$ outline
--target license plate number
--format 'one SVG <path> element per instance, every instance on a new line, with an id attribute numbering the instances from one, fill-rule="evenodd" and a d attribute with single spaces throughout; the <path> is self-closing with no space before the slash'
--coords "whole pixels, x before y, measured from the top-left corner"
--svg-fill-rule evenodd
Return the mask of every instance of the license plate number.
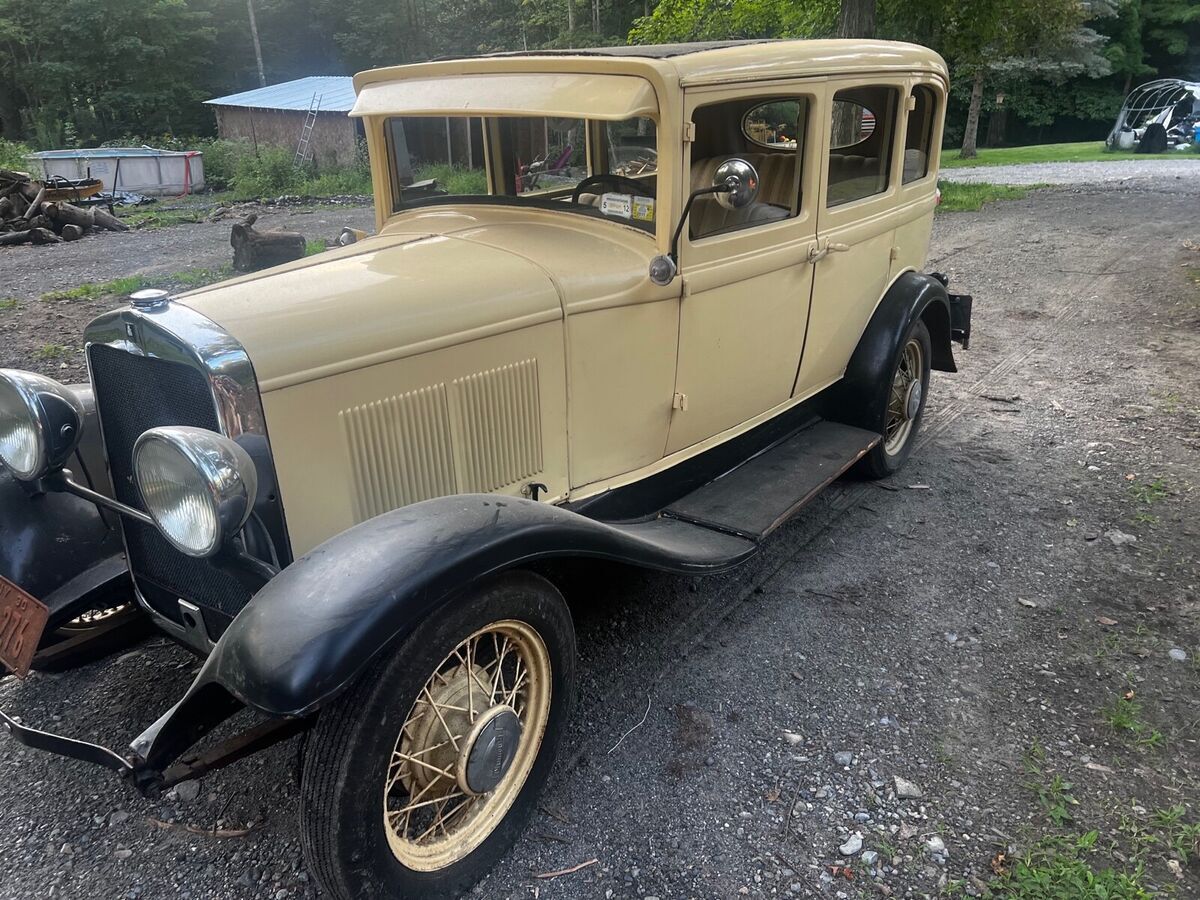
<path id="1" fill-rule="evenodd" d="M 28 673 L 49 616 L 49 610 L 47 606 L 7 579 L 0 577 L 0 661 L 19 678 L 24 678 Z"/>

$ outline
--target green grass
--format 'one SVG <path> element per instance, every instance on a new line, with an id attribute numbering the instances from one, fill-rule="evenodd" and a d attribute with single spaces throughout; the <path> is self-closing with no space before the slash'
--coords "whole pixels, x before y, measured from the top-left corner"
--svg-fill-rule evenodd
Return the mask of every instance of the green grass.
<path id="1" fill-rule="evenodd" d="M 1165 498 L 1169 495 L 1169 489 L 1164 479 L 1158 478 L 1150 482 L 1141 484 L 1133 483 L 1129 485 L 1130 494 L 1135 501 L 1148 505 Z"/>
<path id="2" fill-rule="evenodd" d="M 1109 867 L 1098 868 L 1091 862 L 1100 834 L 1092 831 L 1078 837 L 1070 838 L 1051 837 L 1043 840 L 1034 848 L 1013 862 L 1009 871 L 991 883 L 992 896 L 1006 900 L 1148 900 L 1153 896 L 1143 882 L 1145 872 L 1140 864 L 1129 871 L 1119 871 Z"/>
<path id="3" fill-rule="evenodd" d="M 938 208 L 938 212 L 978 211 L 986 203 L 1001 200 L 1022 200 L 1030 191 L 1043 185 L 1017 186 L 986 183 L 973 183 L 941 182 L 939 186 L 943 200 Z"/>
<path id="4" fill-rule="evenodd" d="M 135 275 L 104 282 L 87 283 L 68 289 L 43 293 L 40 299 L 47 301 L 93 300 L 109 297 L 124 297 L 136 291 L 148 288 L 190 288 L 199 287 L 229 278 L 233 274 L 230 263 L 214 269 L 201 268 L 160 275 Z"/>
<path id="5" fill-rule="evenodd" d="M 0 311 L 7 311 L 16 308 L 19 302 L 17 298 L 8 298 L 0 299 Z"/>
<path id="6" fill-rule="evenodd" d="M 1118 698 L 1103 709 L 1101 713 L 1103 718 L 1115 732 L 1132 736 L 1140 747 L 1151 748 L 1162 746 L 1164 739 L 1163 734 L 1143 721 L 1142 716 L 1143 709 L 1140 702 L 1127 695 Z"/>
<path id="7" fill-rule="evenodd" d="M 983 148 L 978 150 L 978 157 L 971 159 L 961 159 L 959 150 L 944 151 L 941 158 L 941 168 L 980 166 L 1009 165 L 1042 162 L 1076 162 L 1175 157 L 1184 151 L 1170 150 L 1163 154 L 1148 155 L 1127 151 L 1109 151 L 1101 140 L 1086 142 L 1047 144 L 1005 148 Z"/>
<path id="8" fill-rule="evenodd" d="M 328 249 L 326 239 L 307 240 L 305 250 L 305 257 L 318 254 Z"/>
<path id="9" fill-rule="evenodd" d="M 472 194 L 487 194 L 487 182 L 486 173 L 482 170 L 444 164 L 433 164 L 422 167 L 414 172 L 414 180 L 418 182 L 429 179 L 436 179 L 441 187 L 451 195 Z"/>
<path id="10" fill-rule="evenodd" d="M 35 350 L 35 354 L 39 359 L 48 360 L 61 359 L 71 355 L 72 351 L 68 346 L 56 343 L 47 343 L 39 347 Z"/>

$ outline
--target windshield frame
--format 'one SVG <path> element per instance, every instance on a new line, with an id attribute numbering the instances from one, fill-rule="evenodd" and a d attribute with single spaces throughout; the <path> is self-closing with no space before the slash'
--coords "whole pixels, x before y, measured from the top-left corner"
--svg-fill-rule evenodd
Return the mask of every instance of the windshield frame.
<path id="1" fill-rule="evenodd" d="M 570 203 L 569 198 L 579 181 L 516 194 L 517 168 L 512 146 L 514 122 L 524 119 L 550 118 L 528 113 L 517 115 L 492 115 L 471 110 L 434 115 L 414 114 L 391 114 L 378 119 L 384 142 L 383 165 L 390 190 L 385 218 L 389 220 L 409 212 L 434 206 L 477 205 L 569 213 L 618 225 L 657 240 L 669 196 L 662 196 L 661 168 L 658 164 L 662 148 L 662 134 L 658 114 L 629 117 L 646 119 L 653 127 L 653 140 L 646 145 L 655 161 L 655 169 L 634 179 L 640 180 L 648 175 L 655 179 L 655 192 L 644 195 L 655 197 L 654 219 L 646 222 L 607 215 L 595 206 Z M 447 158 L 454 158 L 449 146 L 450 121 L 467 121 L 466 142 L 470 146 L 477 138 L 481 146 L 483 159 L 481 168 L 486 177 L 487 193 L 424 194 L 406 199 L 401 175 L 411 170 L 399 164 L 395 123 L 413 119 L 428 120 L 445 119 L 447 123 Z M 583 160 L 587 178 L 598 172 L 609 173 L 612 168 L 612 146 L 607 128 L 617 120 L 594 118 L 585 113 L 561 117 L 580 121 L 584 131 Z M 404 137 L 404 154 L 409 154 L 408 138 Z"/>

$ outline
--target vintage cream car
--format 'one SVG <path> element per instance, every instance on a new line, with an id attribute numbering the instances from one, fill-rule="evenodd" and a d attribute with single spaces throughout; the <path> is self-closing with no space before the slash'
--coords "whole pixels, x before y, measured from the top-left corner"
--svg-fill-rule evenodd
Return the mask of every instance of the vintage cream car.
<path id="1" fill-rule="evenodd" d="M 613 48 L 494 56 L 370 71 L 355 78 L 376 193 L 377 234 L 323 255 L 178 297 L 144 294 L 88 326 L 89 393 L 15 370 L 0 372 L 0 460 L 31 492 L 72 492 L 119 514 L 138 600 L 161 629 L 206 659 L 182 700 L 119 753 L 3 719 L 17 741 L 111 767 L 149 794 L 305 730 L 300 831 L 310 867 L 333 897 L 453 897 L 477 880 L 518 835 L 551 768 L 571 702 L 577 660 L 570 614 L 543 561 L 588 556 L 689 575 L 723 571 L 751 557 L 774 529 L 848 468 L 875 478 L 894 472 L 914 449 L 931 369 L 955 371 L 950 341 L 969 338 L 970 298 L 947 294 L 942 277 L 925 274 L 948 78 L 943 60 L 922 47 L 884 42 L 791 41 Z M 0 655 L 15 668 L 37 625 L 37 601 L 10 591 L 0 632 Z M 449 154 L 478 193 L 453 195 L 411 181 L 414 166 Z M 112 495 L 84 486 L 69 465 L 88 435 L 104 444 Z M 252 723 L 208 749 L 192 747 L 237 712 Z"/>

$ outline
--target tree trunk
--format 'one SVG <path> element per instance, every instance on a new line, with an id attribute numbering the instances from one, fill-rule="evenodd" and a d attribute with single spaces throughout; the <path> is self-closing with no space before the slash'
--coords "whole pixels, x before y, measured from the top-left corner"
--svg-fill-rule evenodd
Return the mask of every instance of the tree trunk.
<path id="1" fill-rule="evenodd" d="M 303 235 L 296 232 L 281 231 L 259 232 L 253 228 L 254 216 L 249 216 L 246 222 L 232 225 L 230 244 L 234 250 L 233 266 L 237 271 L 249 272 L 303 258 L 306 250 L 306 241 Z"/>
<path id="2" fill-rule="evenodd" d="M 254 47 L 258 74 L 260 86 L 265 87 L 266 83 L 263 61 L 261 46 L 257 26 L 253 0 L 247 0 L 250 29 Z"/>
<path id="3" fill-rule="evenodd" d="M 6 233 L 0 233 L 0 246 L 15 245 L 29 242 L 31 239 L 31 231 L 22 231 Z"/>
<path id="4" fill-rule="evenodd" d="M 567 29 L 569 33 L 574 32 L 575 28 L 575 17 L 574 0 L 567 0 Z"/>
<path id="5" fill-rule="evenodd" d="M 100 207 L 92 207 L 92 212 L 95 225 L 101 228 L 111 231 L 125 232 L 129 231 L 129 226 L 116 217 Z"/>
<path id="6" fill-rule="evenodd" d="M 593 32 L 597 35 L 599 35 L 601 31 L 600 16 L 600 0 L 592 0 L 593 24 Z"/>
<path id="7" fill-rule="evenodd" d="M 981 68 L 975 73 L 971 93 L 960 158 L 965 159 L 971 159 L 977 156 L 976 152 L 978 128 L 983 96 L 984 78 L 984 73 Z"/>
<path id="8" fill-rule="evenodd" d="M 95 215 L 95 209 L 81 208 L 65 202 L 51 202 L 46 205 L 46 213 L 51 220 L 62 225 L 72 225 L 82 228 L 85 232 L 96 224 Z"/>
<path id="9" fill-rule="evenodd" d="M 837 24 L 836 37 L 841 38 L 871 38 L 875 37 L 876 0 L 841 0 Z"/>
<path id="10" fill-rule="evenodd" d="M 998 147 L 1004 143 L 1006 134 L 1007 107 L 999 107 L 993 111 L 989 119 L 985 142 L 985 146 L 992 147 Z"/>

